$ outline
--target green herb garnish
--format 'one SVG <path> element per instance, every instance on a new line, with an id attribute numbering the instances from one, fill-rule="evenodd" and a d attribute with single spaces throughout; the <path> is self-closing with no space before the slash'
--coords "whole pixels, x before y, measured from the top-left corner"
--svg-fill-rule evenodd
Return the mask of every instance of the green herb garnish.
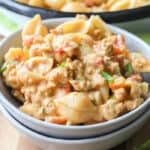
<path id="1" fill-rule="evenodd" d="M 63 62 L 60 64 L 57 65 L 60 67 L 65 67 L 66 63 L 67 62 Z"/>
<path id="2" fill-rule="evenodd" d="M 0 72 L 3 72 L 7 69 L 8 65 L 12 65 L 10 64 L 16 65 L 20 62 L 17 61 L 8 61 L 10 62 L 5 62 L 0 68 Z"/>
<path id="3" fill-rule="evenodd" d="M 146 142 L 139 146 L 134 149 L 136 150 L 149 150 L 150 148 L 150 139 L 146 141 Z"/>
<path id="4" fill-rule="evenodd" d="M 76 80 L 82 80 L 84 79 L 80 77 L 76 77 L 75 81 Z"/>
<path id="5" fill-rule="evenodd" d="M 109 98 L 113 99 L 116 99 L 115 95 L 113 95 Z"/>
<path id="6" fill-rule="evenodd" d="M 126 72 L 131 74 L 132 72 L 133 74 L 133 70 L 132 65 L 128 63 L 128 64 L 125 65 L 125 70 Z"/>
<path id="7" fill-rule="evenodd" d="M 42 108 L 42 112 L 43 114 L 47 111 L 46 110 L 45 108 Z"/>
<path id="8" fill-rule="evenodd" d="M 102 71 L 101 73 L 100 71 L 100 75 L 104 78 L 105 78 L 105 79 L 108 83 L 112 83 L 114 79 L 111 75 L 106 72 Z"/>

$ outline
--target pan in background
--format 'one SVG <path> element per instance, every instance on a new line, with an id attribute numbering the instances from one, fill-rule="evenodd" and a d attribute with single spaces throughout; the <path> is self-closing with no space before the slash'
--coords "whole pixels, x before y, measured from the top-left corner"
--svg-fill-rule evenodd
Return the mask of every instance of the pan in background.
<path id="1" fill-rule="evenodd" d="M 13 0 L 1 0 L 0 2 L 0 6 L 2 6 L 10 10 L 23 15 L 27 16 L 32 17 L 36 14 L 40 14 L 41 15 L 43 19 L 53 18 L 68 17 L 72 17 L 76 15 L 77 13 L 68 12 L 57 11 L 49 9 L 43 8 L 34 7 L 20 3 L 16 2 Z M 128 9 L 120 11 L 109 12 L 93 13 L 78 13 L 79 14 L 85 14 L 88 16 L 92 15 L 92 14 L 96 15 L 100 15 L 106 22 L 113 23 L 124 22 L 132 20 L 135 20 L 143 18 L 148 17 L 150 16 L 150 5 L 145 6 L 132 9 Z"/>

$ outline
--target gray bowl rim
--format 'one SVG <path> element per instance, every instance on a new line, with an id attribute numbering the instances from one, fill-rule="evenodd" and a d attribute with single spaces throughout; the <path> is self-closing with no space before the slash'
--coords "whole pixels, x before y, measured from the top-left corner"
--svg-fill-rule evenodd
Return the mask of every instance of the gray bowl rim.
<path id="1" fill-rule="evenodd" d="M 44 127 L 54 128 L 56 129 L 58 128 L 63 130 L 67 130 L 71 129 L 72 131 L 77 130 L 77 131 L 85 129 L 99 128 L 101 127 L 113 125 L 126 119 L 130 116 L 141 110 L 142 108 L 150 106 L 150 96 L 138 107 L 135 109 L 112 120 L 104 122 L 94 124 L 90 125 L 77 126 L 75 125 L 68 126 L 64 125 L 59 125 L 51 123 L 46 122 L 41 120 L 39 120 L 26 114 L 22 112 L 13 105 L 9 103 L 9 102 L 2 93 L 0 90 L 0 97 L 6 105 L 10 106 L 7 108 L 11 108 L 15 113 L 21 117 L 26 118 L 26 120 L 34 123 Z M 127 35 L 134 39 L 143 45 L 143 47 L 145 47 L 150 50 L 150 47 L 142 40 L 133 34 L 125 30 L 120 28 L 113 25 L 107 24 L 110 29 L 118 30 L 116 31 L 119 32 L 124 32 L 122 33 L 126 36 Z M 44 21 L 43 21 L 45 25 L 49 25 L 51 23 L 55 23 L 55 21 L 58 25 L 58 22 L 63 22 L 68 21 L 73 19 L 73 17 L 69 18 L 60 18 L 48 19 Z M 0 48 L 5 44 L 8 42 L 6 41 L 10 39 L 18 33 L 21 33 L 22 29 L 19 29 L 19 30 L 11 34 L 3 40 L 2 41 L 0 44 Z M 2 80 L 1 76 L 0 79 Z"/>
<path id="2" fill-rule="evenodd" d="M 14 118 L 12 116 L 4 107 L 0 105 L 0 109 L 4 115 L 10 122 L 14 122 L 12 123 L 16 128 L 17 126 L 20 131 L 23 131 L 23 133 L 29 135 L 27 136 L 32 135 L 34 137 L 38 138 L 36 139 L 45 140 L 47 142 L 53 142 L 57 144 L 57 143 L 70 144 L 80 144 L 84 143 L 87 144 L 99 141 L 100 139 L 104 141 L 105 140 L 107 140 L 108 136 L 110 139 L 110 137 L 114 138 L 113 137 L 118 135 L 119 134 L 126 132 L 129 128 L 134 128 L 134 126 L 135 126 L 139 123 L 146 119 L 147 121 L 150 116 L 150 110 L 148 110 L 143 114 L 142 114 L 140 118 L 138 118 L 134 121 L 128 125 L 114 132 L 109 133 L 105 135 L 91 138 L 79 139 L 70 139 L 72 140 L 66 139 L 59 139 L 54 137 L 48 136 L 43 135 L 38 133 L 34 131 L 33 131 L 27 127 L 26 127 L 22 124 L 20 123 Z"/>

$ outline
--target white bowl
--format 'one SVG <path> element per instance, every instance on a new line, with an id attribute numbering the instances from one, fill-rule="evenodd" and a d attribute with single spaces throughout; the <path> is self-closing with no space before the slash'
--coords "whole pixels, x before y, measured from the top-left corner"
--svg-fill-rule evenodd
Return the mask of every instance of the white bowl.
<path id="1" fill-rule="evenodd" d="M 41 148 L 45 150 L 89 150 L 106 150 L 111 148 L 121 143 L 126 140 L 130 137 L 138 130 L 141 128 L 150 116 L 150 110 L 149 110 L 142 115 L 136 120 L 132 122 L 132 123 L 121 129 L 114 132 L 112 132 L 106 135 L 92 138 L 81 139 L 71 140 L 61 139 L 53 138 L 49 136 L 45 136 L 33 131 L 30 129 L 24 126 L 13 118 L 3 107 L 2 110 L 2 111 L 5 116 L 15 128 L 25 135 L 32 141 Z"/>
<path id="2" fill-rule="evenodd" d="M 28 115 L 21 112 L 18 108 L 20 104 L 17 100 L 12 97 L 8 89 L 5 85 L 2 80 L 2 77 L 0 77 L 0 98 L 1 102 L 5 107 L 13 116 L 14 117 L 23 124 L 32 129 L 46 135 L 50 135 L 55 137 L 72 138 L 80 138 L 96 136 L 108 133 L 124 126 L 134 120 L 148 108 L 150 103 L 150 98 L 149 98 L 142 104 L 136 109 L 130 112 L 110 121 L 105 122 L 92 125 L 78 126 L 70 126 L 58 125 L 45 122 L 35 119 Z M 138 51 L 142 53 L 150 60 L 150 50 L 149 46 L 145 44 L 142 40 L 124 30 L 109 25 L 109 26 L 113 32 L 118 33 L 125 35 L 126 42 L 128 46 L 131 51 Z M 20 30 L 10 36 L 6 39 L 4 40 L 0 46 L 0 65 L 2 64 L 4 55 L 10 47 L 15 46 L 21 46 L 21 32 Z M 45 24 L 50 28 L 54 27 L 59 24 L 63 22 L 72 19 L 70 18 L 64 18 L 60 19 L 51 19 L 46 21 Z"/>

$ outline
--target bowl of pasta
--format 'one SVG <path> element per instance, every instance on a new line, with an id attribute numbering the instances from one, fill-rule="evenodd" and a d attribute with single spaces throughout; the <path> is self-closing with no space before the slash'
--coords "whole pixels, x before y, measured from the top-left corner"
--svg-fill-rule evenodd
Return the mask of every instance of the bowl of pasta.
<path id="1" fill-rule="evenodd" d="M 0 5 L 18 13 L 27 16 L 32 17 L 36 14 L 38 13 L 39 14 L 45 19 L 60 17 L 74 17 L 77 13 L 80 14 L 85 14 L 88 16 L 95 14 L 93 15 L 99 15 L 106 21 L 110 23 L 119 22 L 129 21 L 132 20 L 141 19 L 147 17 L 149 17 L 150 9 L 150 1 L 148 0 L 77 0 L 79 1 L 71 0 L 20 0 L 10 0 L 4 1 L 6 0 L 0 0 Z"/>
<path id="2" fill-rule="evenodd" d="M 0 87 L 0 101 L 8 112 L 17 120 L 31 129 L 46 135 L 50 135 L 55 137 L 72 138 L 82 138 L 102 135 L 118 129 L 128 124 L 137 118 L 146 111 L 149 106 L 150 100 L 148 95 L 149 91 L 148 87 L 148 83 L 143 80 L 141 73 L 150 71 L 150 62 L 149 47 L 145 43 L 135 36 L 123 30 L 113 26 L 105 24 L 99 16 L 91 16 L 89 19 L 82 15 L 79 15 L 75 18 L 50 19 L 43 23 L 39 15 L 37 15 L 27 23 L 22 30 L 17 31 L 3 41 L 0 47 L 0 62 L 1 66 Z"/>
<path id="3" fill-rule="evenodd" d="M 117 145 L 120 144 L 132 136 L 135 132 L 139 130 L 149 118 L 150 114 L 150 113 L 149 109 L 144 115 L 142 115 L 137 119 L 133 122 L 127 126 L 114 132 L 101 136 L 91 138 L 79 139 L 65 139 L 55 138 L 50 136 L 46 136 L 32 130 L 24 126 L 19 122 L 16 120 L 2 107 L 1 111 L 2 111 L 4 115 L 13 126 L 19 131 L 23 134 L 32 142 L 36 144 L 40 148 L 45 150 L 49 150 L 53 149 L 58 150 L 62 149 L 63 150 L 69 149 L 70 150 L 82 150 L 84 146 L 84 149 L 89 150 L 93 149 L 96 150 L 104 150 L 112 148 Z M 137 149 L 139 148 L 137 147 L 136 147 Z"/>

